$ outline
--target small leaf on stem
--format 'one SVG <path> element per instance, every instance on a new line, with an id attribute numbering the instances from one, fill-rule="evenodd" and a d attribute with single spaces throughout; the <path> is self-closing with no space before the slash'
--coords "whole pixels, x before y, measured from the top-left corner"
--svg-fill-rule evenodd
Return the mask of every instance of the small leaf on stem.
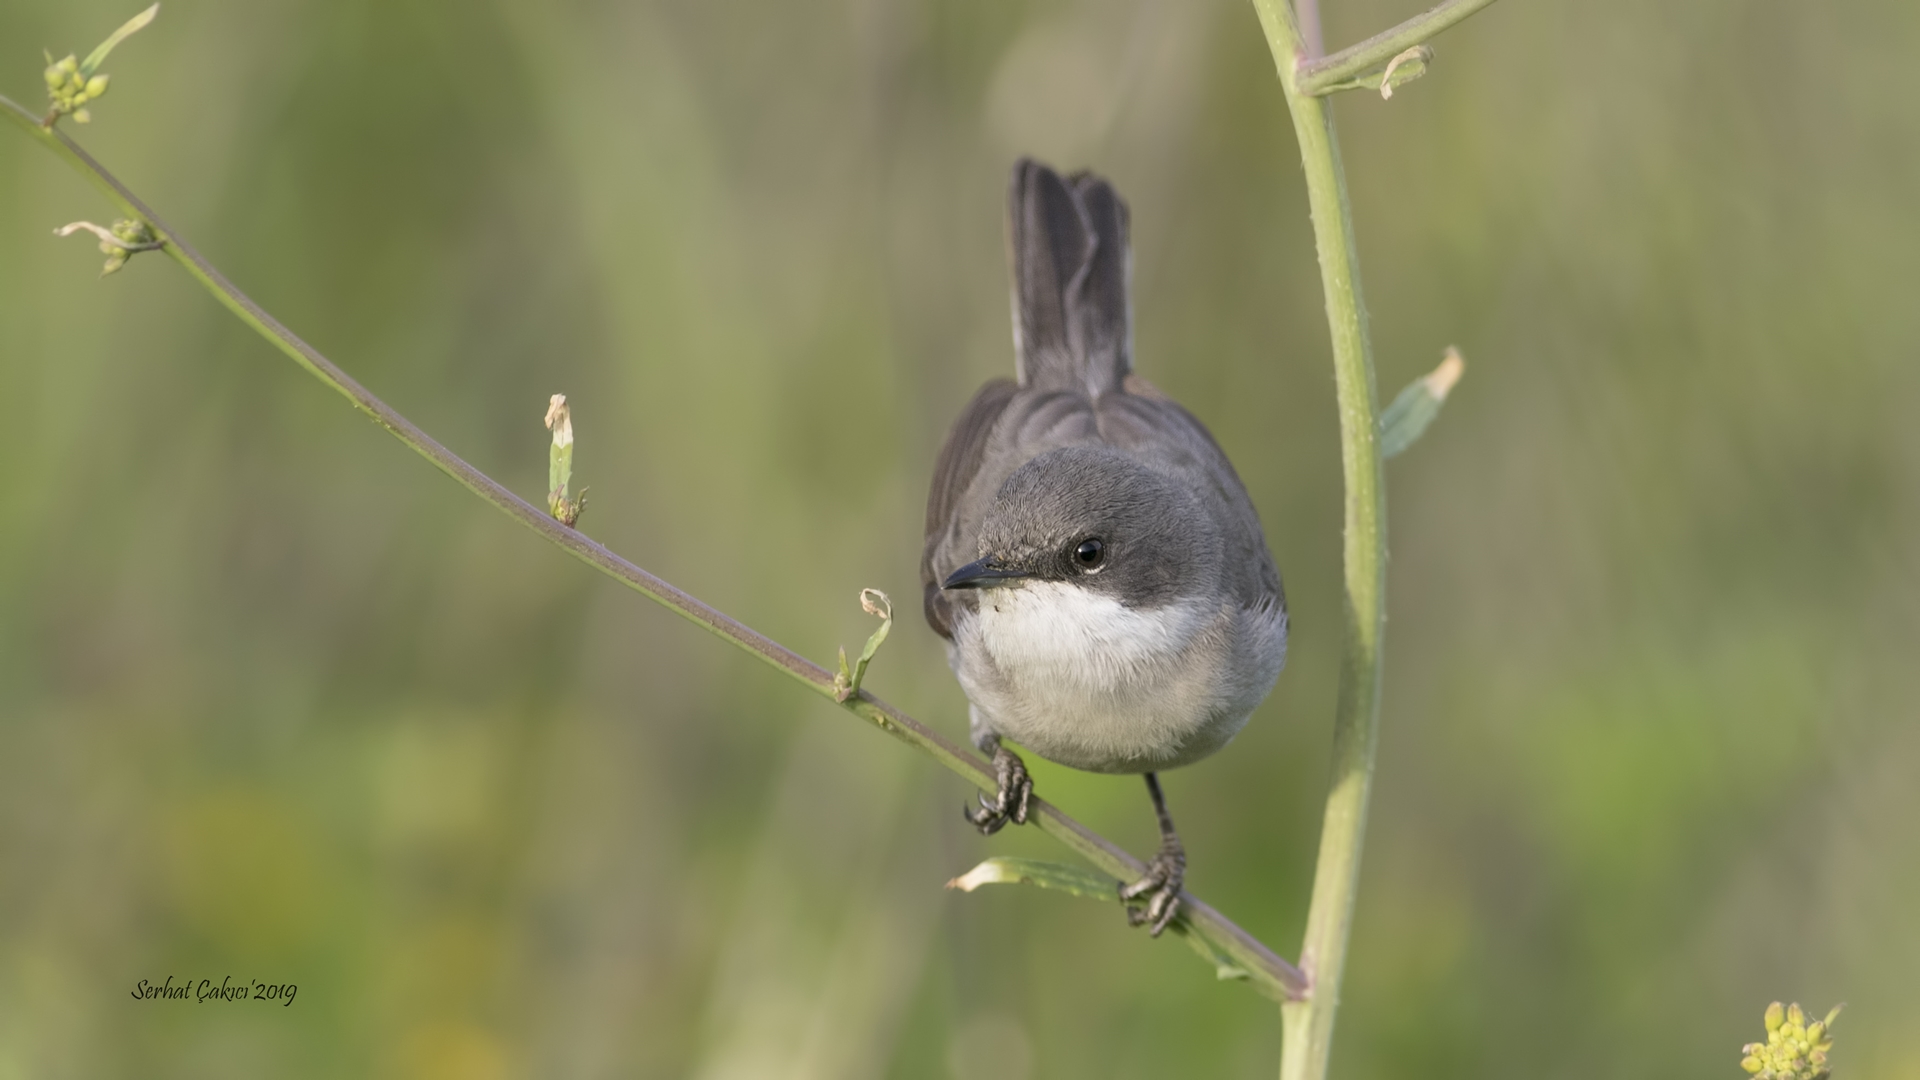
<path id="1" fill-rule="evenodd" d="M 1431 48 L 1423 44 L 1410 48 L 1398 54 L 1388 63 L 1380 77 L 1379 89 L 1383 100 L 1390 100 L 1396 87 L 1412 81 L 1422 76 L 1433 59 L 1434 54 Z"/>
<path id="2" fill-rule="evenodd" d="M 83 79 L 90 78 L 113 49 L 128 37 L 151 23 L 157 15 L 160 5 L 156 3 L 126 22 L 90 53 L 78 66 L 78 72 Z"/>
<path id="3" fill-rule="evenodd" d="M 554 433 L 550 450 L 549 493 L 549 514 L 569 528 L 574 527 L 586 505 L 585 488 L 578 499 L 569 498 L 574 438 L 567 399 L 564 394 L 553 394 L 545 418 L 545 426 Z"/>
<path id="4" fill-rule="evenodd" d="M 1404 451 L 1420 437 L 1438 414 L 1443 403 L 1464 372 L 1464 361 L 1457 348 L 1449 347 L 1441 364 L 1431 372 L 1408 385 L 1395 399 L 1381 418 L 1380 451 L 1383 458 L 1391 458 Z"/>
<path id="5" fill-rule="evenodd" d="M 1000 856 L 987 859 L 966 873 L 949 881 L 946 888 L 969 892 L 988 884 L 1025 884 L 1094 900 L 1118 902 L 1121 882 L 1098 871 L 1078 866 L 1028 858 Z M 1237 964 L 1212 940 L 1189 921 L 1183 911 L 1169 926 L 1169 930 L 1185 940 L 1195 953 L 1214 967 L 1216 978 L 1223 981 L 1246 981 L 1259 992 L 1276 1000 L 1286 1000 L 1286 991 L 1270 978 L 1258 978 L 1248 969 Z"/>
<path id="6" fill-rule="evenodd" d="M 1095 900 L 1117 901 L 1119 881 L 1092 869 L 1035 859 L 1003 856 L 987 859 L 966 873 L 949 881 L 946 888 L 969 892 L 987 884 L 1028 884 Z"/>
<path id="7" fill-rule="evenodd" d="M 881 626 L 871 635 L 857 660 L 850 669 L 844 647 L 839 651 L 839 669 L 834 681 L 834 696 L 836 701 L 845 702 L 858 692 L 867 667 L 890 632 L 893 615 L 890 600 L 885 593 L 877 589 L 863 588 L 860 595 L 861 605 L 866 613 L 880 617 L 882 621 Z"/>

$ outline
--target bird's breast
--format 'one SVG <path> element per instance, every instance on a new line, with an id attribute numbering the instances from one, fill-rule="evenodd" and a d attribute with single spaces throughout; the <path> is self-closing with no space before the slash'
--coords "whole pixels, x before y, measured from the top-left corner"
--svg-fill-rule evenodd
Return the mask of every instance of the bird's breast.
<path id="1" fill-rule="evenodd" d="M 1138 609 L 1076 584 L 1029 581 L 1023 585 L 982 591 L 977 611 L 956 625 L 952 664 L 971 701 L 996 730 L 1046 758 L 1077 768 L 1106 772 L 1149 771 L 1198 760 L 1232 738 L 1278 673 L 1279 655 L 1249 671 L 1241 611 L 1189 601 Z"/>

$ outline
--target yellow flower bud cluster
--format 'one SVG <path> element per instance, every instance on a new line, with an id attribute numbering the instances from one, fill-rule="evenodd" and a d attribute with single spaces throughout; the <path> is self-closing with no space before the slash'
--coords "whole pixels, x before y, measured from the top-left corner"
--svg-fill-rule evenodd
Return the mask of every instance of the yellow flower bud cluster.
<path id="1" fill-rule="evenodd" d="M 50 61 L 44 73 L 52 104 L 51 116 L 71 114 L 76 122 L 87 123 L 92 118 L 84 105 L 103 96 L 107 91 L 110 77 L 105 74 L 87 74 L 76 57 L 71 54 L 58 62 Z"/>
<path id="2" fill-rule="evenodd" d="M 108 88 L 110 77 L 97 71 L 118 44 L 152 22 L 158 12 L 159 4 L 155 3 L 125 23 L 81 61 L 71 54 L 57 62 L 46 52 L 47 66 L 44 74 L 52 105 L 42 122 L 43 127 L 50 128 L 61 116 L 71 114 L 78 123 L 87 123 L 92 118 L 84 105 L 103 96 Z"/>
<path id="3" fill-rule="evenodd" d="M 1842 1008 L 1838 1005 L 1822 1019 L 1809 1023 L 1800 1005 L 1783 1006 L 1780 1002 L 1773 1002 L 1766 1011 L 1764 1020 L 1768 1033 L 1767 1043 L 1749 1043 L 1743 1049 L 1742 1069 L 1761 1080 L 1828 1080 L 1830 1074 L 1826 1059 L 1833 1044 L 1829 1029 Z"/>

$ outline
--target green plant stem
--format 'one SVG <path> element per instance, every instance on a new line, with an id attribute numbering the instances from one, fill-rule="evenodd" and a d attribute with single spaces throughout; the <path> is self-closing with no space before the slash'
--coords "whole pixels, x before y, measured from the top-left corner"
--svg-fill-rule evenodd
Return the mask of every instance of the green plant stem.
<path id="1" fill-rule="evenodd" d="M 1303 63 L 1306 47 L 1288 0 L 1254 0 L 1287 100 L 1303 164 L 1333 351 L 1345 490 L 1344 575 L 1346 638 L 1334 723 L 1332 774 L 1300 963 L 1311 981 L 1308 995 L 1282 1005 L 1284 1035 L 1281 1080 L 1321 1080 L 1326 1077 L 1352 921 L 1376 748 L 1385 610 L 1386 527 L 1378 403 L 1348 195 L 1328 102 L 1315 89 L 1357 75 L 1416 45 L 1491 2 L 1487 0 L 1453 0 L 1368 41 L 1322 60 Z"/>
<path id="2" fill-rule="evenodd" d="M 770 665 L 830 701 L 835 697 L 832 673 L 624 559 L 527 502 L 438 443 L 274 319 L 229 282 L 107 170 L 57 128 L 42 127 L 38 117 L 0 95 L 0 112 L 87 177 L 130 216 L 147 222 L 166 252 L 240 319 L 429 462 L 487 502 L 578 559 Z M 1280 996 L 1296 997 L 1308 985 L 1301 971 L 1199 899 L 1183 893 L 1184 917 L 1237 963 Z M 863 689 L 840 706 L 924 753 L 981 790 L 995 790 L 998 782 L 988 764 Z M 1132 880 L 1146 872 L 1142 862 L 1038 797 L 1031 803 L 1031 819 L 1040 829 L 1118 880 Z"/>
<path id="3" fill-rule="evenodd" d="M 1326 1074 L 1356 890 L 1376 740 L 1384 610 L 1385 523 L 1376 393 L 1346 188 L 1327 102 L 1300 89 L 1295 77 L 1303 42 L 1286 0 L 1254 0 L 1284 87 L 1304 168 L 1332 345 L 1345 486 L 1344 579 L 1346 639 L 1335 715 L 1332 774 L 1300 963 L 1312 982 L 1307 997 L 1282 1006 L 1284 1034 L 1281 1080 L 1318 1080 Z"/>
<path id="4" fill-rule="evenodd" d="M 1282 62 L 1280 50 L 1267 16 L 1268 0 L 1256 0 L 1278 63 L 1283 64 L 1282 79 L 1293 83 L 1289 93 L 1310 96 L 1325 95 L 1334 85 L 1383 66 L 1400 53 L 1424 42 L 1490 4 L 1494 0 L 1447 0 L 1428 11 L 1351 47 L 1318 59 L 1310 59 L 1298 45 L 1298 34 L 1294 38 L 1296 45 L 1288 60 Z M 1292 80 L 1287 79 L 1289 70 L 1295 72 Z"/>

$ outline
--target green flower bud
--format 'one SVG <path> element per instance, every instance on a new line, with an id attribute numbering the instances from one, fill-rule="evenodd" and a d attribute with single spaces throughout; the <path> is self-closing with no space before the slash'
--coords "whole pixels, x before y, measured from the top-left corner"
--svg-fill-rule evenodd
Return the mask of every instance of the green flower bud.
<path id="1" fill-rule="evenodd" d="M 56 66 L 63 72 L 69 74 L 77 73 L 78 69 L 78 62 L 74 55 L 70 54 L 58 62 Z"/>
<path id="2" fill-rule="evenodd" d="M 73 117 L 76 122 L 83 124 L 90 123 L 91 118 L 89 111 L 83 108 L 73 113 Z"/>
<path id="3" fill-rule="evenodd" d="M 90 98 L 99 98 L 106 92 L 109 81 L 109 76 L 105 74 L 99 74 L 94 76 L 86 83 L 85 92 Z"/>
<path id="4" fill-rule="evenodd" d="M 45 68 L 44 77 L 50 91 L 59 91 L 65 80 L 65 75 L 56 65 Z"/>
<path id="5" fill-rule="evenodd" d="M 1750 1043 L 1742 1048 L 1742 1068 L 1760 1080 L 1830 1080 L 1831 1074 L 1827 1067 L 1827 1053 L 1832 1044 L 1830 1030 L 1834 1013 L 1829 1013 L 1826 1019 L 1808 1023 L 1805 1011 L 1798 1005 L 1786 1006 L 1776 1002 L 1766 1010 L 1767 1039 L 1765 1043 Z"/>

